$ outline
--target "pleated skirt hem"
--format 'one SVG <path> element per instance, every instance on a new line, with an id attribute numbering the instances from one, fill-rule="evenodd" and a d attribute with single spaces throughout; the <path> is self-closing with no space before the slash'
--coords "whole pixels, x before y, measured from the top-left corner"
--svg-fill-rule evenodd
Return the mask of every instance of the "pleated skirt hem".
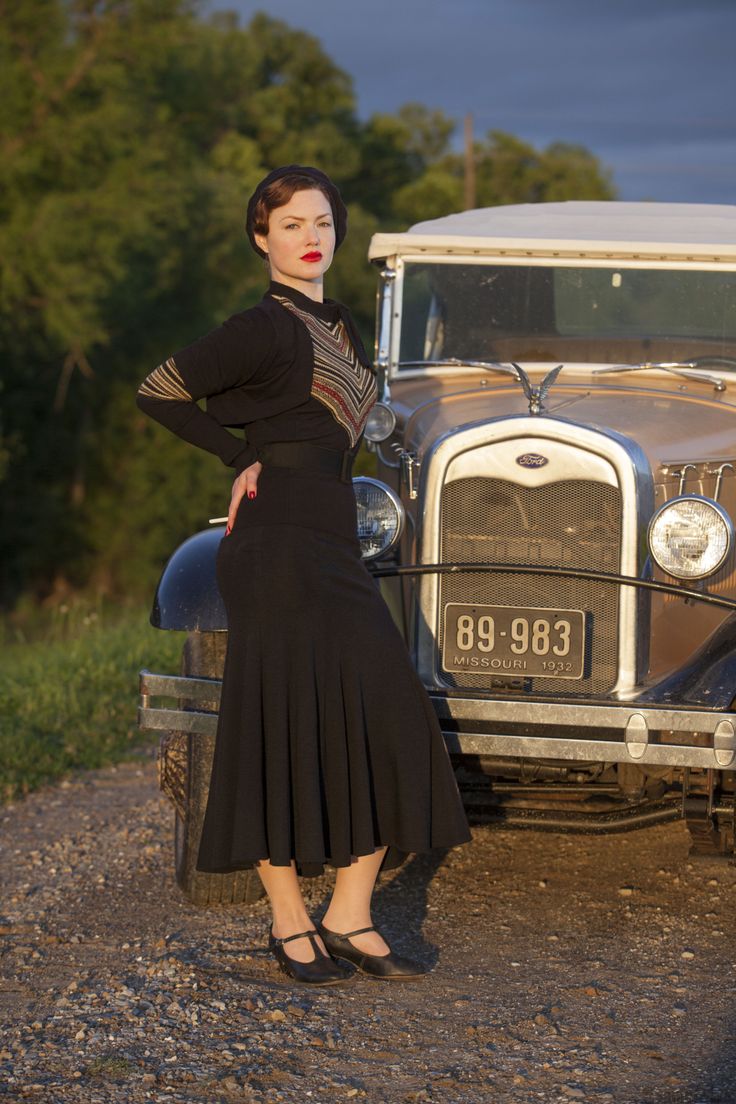
<path id="1" fill-rule="evenodd" d="M 306 859 L 296 858 L 287 859 L 264 855 L 254 859 L 233 859 L 230 863 L 219 866 L 196 866 L 200 872 L 219 874 L 232 873 L 237 871 L 254 869 L 260 861 L 268 861 L 272 866 L 287 867 L 294 864 L 299 875 L 303 877 L 317 877 L 323 875 L 329 869 L 349 868 L 356 859 L 370 855 L 382 847 L 387 848 L 380 870 L 386 872 L 400 867 L 411 854 L 423 854 L 435 851 L 445 851 L 470 841 L 471 836 L 469 831 L 464 838 L 459 838 L 455 835 L 446 843 L 434 843 L 430 846 L 415 844 L 405 844 L 401 846 L 377 843 L 374 849 L 352 855 L 348 859 L 325 857 Z"/>

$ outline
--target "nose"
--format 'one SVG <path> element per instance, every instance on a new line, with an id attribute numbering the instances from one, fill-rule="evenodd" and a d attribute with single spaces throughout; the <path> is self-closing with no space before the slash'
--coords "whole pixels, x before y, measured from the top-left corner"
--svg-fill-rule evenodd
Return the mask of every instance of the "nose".
<path id="1" fill-rule="evenodd" d="M 314 224 L 308 228 L 308 244 L 312 245 L 313 244 L 318 245 L 320 240 L 320 235 L 318 226 Z"/>

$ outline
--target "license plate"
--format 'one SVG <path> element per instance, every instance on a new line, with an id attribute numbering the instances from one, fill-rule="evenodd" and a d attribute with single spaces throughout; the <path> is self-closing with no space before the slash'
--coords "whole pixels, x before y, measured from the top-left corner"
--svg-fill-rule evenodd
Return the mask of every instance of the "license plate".
<path id="1" fill-rule="evenodd" d="M 444 671 L 518 677 L 579 679 L 583 677 L 585 653 L 585 613 L 580 610 L 559 610 L 544 608 L 446 603 L 444 611 L 444 635 L 442 663 Z"/>

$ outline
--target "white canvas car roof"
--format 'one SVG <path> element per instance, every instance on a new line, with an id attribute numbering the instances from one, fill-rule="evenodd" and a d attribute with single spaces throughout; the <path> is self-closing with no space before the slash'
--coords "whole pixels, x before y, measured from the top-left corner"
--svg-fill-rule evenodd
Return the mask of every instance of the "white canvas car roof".
<path id="1" fill-rule="evenodd" d="M 462 254 L 514 256 L 570 256 L 696 260 L 736 262 L 736 206 L 711 204 L 569 201 L 565 202 L 498 206 L 465 211 L 437 219 L 418 223 L 403 233 L 378 233 L 372 237 L 368 257 L 373 261 L 395 255 Z"/>

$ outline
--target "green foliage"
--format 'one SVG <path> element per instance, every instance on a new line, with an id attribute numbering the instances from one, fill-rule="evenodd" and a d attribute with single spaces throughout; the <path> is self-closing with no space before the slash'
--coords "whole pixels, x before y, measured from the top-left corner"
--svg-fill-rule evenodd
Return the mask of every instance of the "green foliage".
<path id="1" fill-rule="evenodd" d="M 74 770 L 93 768 L 128 757 L 153 738 L 137 728 L 135 689 L 138 671 L 145 666 L 177 672 L 183 634 L 157 631 L 145 623 L 141 613 L 105 627 L 94 611 L 86 612 L 70 634 L 62 626 L 64 619 L 76 620 L 72 609 L 59 614 L 47 640 L 5 646 L 0 677 L 0 800 L 8 801 Z"/>
<path id="2" fill-rule="evenodd" d="M 11 607 L 23 593 L 53 599 L 86 587 L 109 595 L 147 596 L 164 561 L 180 540 L 226 510 L 231 476 L 216 459 L 191 449 L 139 414 L 133 402 L 137 385 L 155 365 L 238 309 L 250 306 L 263 294 L 265 268 L 248 247 L 242 227 L 247 196 L 272 166 L 293 160 L 320 165 L 341 184 L 350 212 L 350 233 L 332 268 L 328 292 L 353 305 L 369 349 L 373 346 L 374 274 L 364 260 L 371 234 L 457 210 L 463 201 L 462 159 L 451 147 L 455 121 L 418 103 L 359 123 L 351 81 L 312 36 L 260 13 L 243 29 L 231 14 L 202 19 L 198 4 L 184 0 L 25 0 L 2 4 L 0 26 L 0 358 L 2 377 L 0 425 L 0 602 Z M 601 198 L 611 189 L 596 160 L 586 150 L 554 144 L 542 153 L 508 135 L 493 134 L 477 145 L 478 203 L 483 204 L 577 197 Z"/>
<path id="3" fill-rule="evenodd" d="M 410 224 L 440 217 L 463 208 L 463 177 L 448 163 L 430 167 L 423 175 L 405 185 L 396 192 L 394 200 L 394 212 L 403 224 Z"/>
<path id="4" fill-rule="evenodd" d="M 556 142 L 541 151 L 516 137 L 497 131 L 491 131 L 485 140 L 474 144 L 476 179 L 476 206 L 483 207 L 515 203 L 532 203 L 578 199 L 601 200 L 614 198 L 614 191 L 608 174 L 602 170 L 596 158 L 582 147 Z M 462 208 L 464 199 L 464 158 L 456 153 L 446 153 L 427 166 L 426 170 L 396 190 L 393 202 L 393 214 L 404 224 L 440 217 Z"/>
<path id="5" fill-rule="evenodd" d="M 607 175 L 602 172 L 597 161 L 588 151 L 581 147 L 555 143 L 541 151 L 513 136 L 497 131 L 491 131 L 485 141 L 477 146 L 477 178 L 478 206 L 489 206 L 498 204 L 547 202 L 571 199 L 605 200 L 613 198 L 613 190 Z"/>
<path id="6" fill-rule="evenodd" d="M 375 314 L 376 272 L 365 262 L 371 236 L 381 228 L 379 220 L 359 205 L 350 203 L 348 207 L 350 231 L 336 256 L 329 274 L 329 294 L 338 300 L 350 304 L 369 355 L 373 352 Z"/>
<path id="7" fill-rule="evenodd" d="M 16 401 L 3 413 L 0 460 L 6 456 L 0 547 L 6 568 L 3 598 L 7 604 L 29 583 L 42 595 L 92 583 L 107 591 L 144 590 L 177 540 L 229 500 L 228 474 L 222 465 L 143 424 L 133 402 L 137 384 L 157 363 L 237 309 L 254 303 L 263 292 L 264 268 L 248 248 L 241 229 L 246 199 L 268 166 L 285 158 L 309 160 L 349 174 L 358 166 L 350 82 L 310 37 L 260 15 L 246 32 L 196 19 L 191 5 L 180 0 L 156 3 L 139 0 L 75 3 L 27 0 L 0 29 L 6 129 L 0 178 L 6 198 L 0 230 L 0 342 L 6 386 Z"/>
<path id="8" fill-rule="evenodd" d="M 385 229 L 387 223 L 392 226 L 403 217 L 396 205 L 396 197 L 403 188 L 421 180 L 437 161 L 447 154 L 455 123 L 441 112 L 430 110 L 421 105 L 412 103 L 404 106 L 394 115 L 377 114 L 364 126 L 360 141 L 362 154 L 359 176 L 349 181 L 350 195 L 367 210 L 374 212 Z"/>

